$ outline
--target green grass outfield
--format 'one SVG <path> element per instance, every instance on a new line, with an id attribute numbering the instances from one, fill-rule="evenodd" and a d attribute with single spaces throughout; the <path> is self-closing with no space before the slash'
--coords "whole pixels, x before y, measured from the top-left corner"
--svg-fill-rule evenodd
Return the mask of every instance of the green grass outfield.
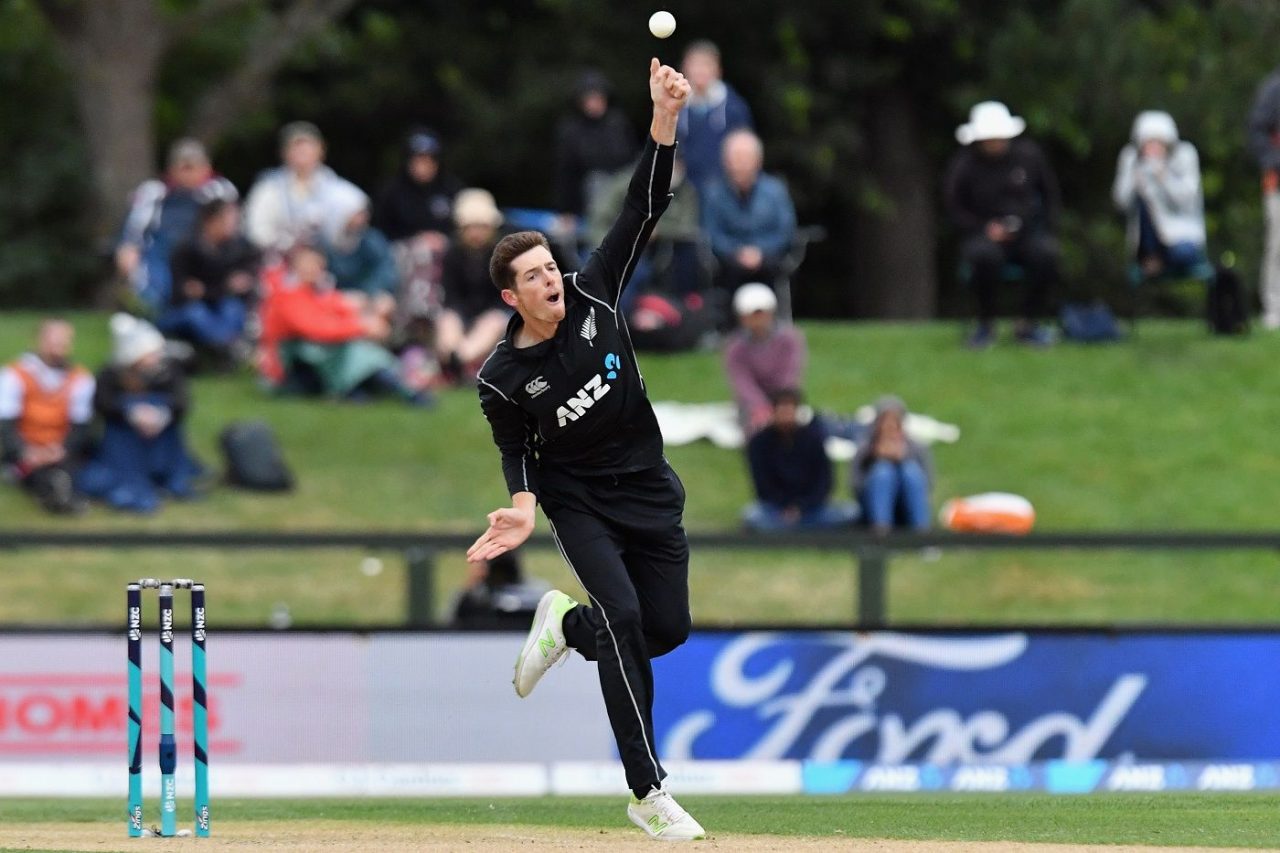
<path id="1" fill-rule="evenodd" d="M 710 832 L 755 835 L 967 841 L 1052 842 L 1062 844 L 1137 844 L 1167 846 L 1211 846 L 1274 849 L 1280 834 L 1280 804 L 1274 796 L 1223 794 L 1099 795 L 1065 796 L 975 794 L 971 795 L 881 795 L 850 797 L 684 797 L 682 802 Z M 258 822 L 296 823 L 300 832 L 314 821 L 350 823 L 351 838 L 358 838 L 362 825 L 396 826 L 457 825 L 478 827 L 529 826 L 591 830 L 626 827 L 622 805 L 615 797 L 538 799 L 306 800 L 215 800 L 211 833 L 216 839 L 220 827 L 244 828 Z M 100 800 L 0 800 L 0 825 L 6 835 L 25 825 L 58 823 L 100 825 L 104 839 L 124 832 L 124 802 Z M 183 804 L 178 813 L 184 817 L 190 810 Z"/>
<path id="2" fill-rule="evenodd" d="M 1136 340 L 1119 345 L 1030 351 L 1006 343 L 984 354 L 965 351 L 959 324 L 804 323 L 811 351 L 808 393 L 818 407 L 848 412 L 886 392 L 898 392 L 915 408 L 962 427 L 960 443 L 937 448 L 937 499 L 989 490 L 1014 491 L 1034 501 L 1041 530 L 1275 529 L 1280 505 L 1280 458 L 1273 435 L 1280 420 L 1280 394 L 1275 393 L 1280 334 L 1228 340 L 1208 337 L 1199 322 L 1147 321 Z M 216 435 L 229 420 L 257 416 L 273 424 L 300 479 L 299 490 L 290 496 L 251 495 L 220 489 L 198 503 L 169 506 L 149 519 L 96 510 L 76 520 L 48 518 L 12 489 L 0 489 L 0 526 L 52 530 L 284 529 L 289 530 L 408 529 L 479 532 L 485 513 L 506 501 L 495 451 L 472 390 L 447 391 L 433 412 L 387 403 L 356 405 L 267 398 L 248 375 L 199 379 L 191 428 L 194 447 L 206 461 L 217 462 Z M 933 563 L 912 555 L 894 559 L 890 582 L 890 617 L 915 622 L 1275 622 L 1280 608 L 1277 555 L 1269 553 L 1024 552 L 950 553 Z M 117 619 L 115 596 L 102 595 L 101 580 L 168 572 L 177 561 L 208 578 L 218 624 L 263 624 L 275 602 L 288 604 L 297 623 L 377 624 L 400 618 L 403 583 L 397 555 L 382 555 L 386 571 L 370 576 L 360 571 L 362 552 L 119 553 L 30 551 L 0 554 L 0 622 L 105 622 Z M 848 622 L 855 611 L 851 561 L 842 554 L 695 552 L 692 583 L 695 618 L 705 622 Z M 741 456 L 701 443 L 667 452 L 688 486 L 687 526 L 693 531 L 733 528 L 751 490 Z M 641 355 L 652 399 L 700 402 L 728 399 L 718 355 L 702 353 L 673 356 Z M 82 361 L 97 365 L 107 353 L 106 315 L 76 314 Z M 0 317 L 0 342 L 11 353 L 28 341 L 37 317 L 13 312 Z M 445 603 L 464 575 L 460 555 L 442 555 L 439 601 Z M 572 589 L 568 575 L 552 554 L 533 554 L 535 572 Z M 52 573 L 71 581 L 57 597 L 32 595 Z"/>

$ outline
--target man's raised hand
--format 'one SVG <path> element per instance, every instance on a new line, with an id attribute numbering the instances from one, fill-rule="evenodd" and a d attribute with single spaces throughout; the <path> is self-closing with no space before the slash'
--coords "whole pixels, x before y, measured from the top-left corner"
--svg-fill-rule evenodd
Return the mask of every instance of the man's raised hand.
<path id="1" fill-rule="evenodd" d="M 682 73 L 669 66 L 662 65 L 656 57 L 651 59 L 650 70 L 650 92 L 655 108 L 676 116 L 686 103 L 691 91 L 690 85 Z"/>

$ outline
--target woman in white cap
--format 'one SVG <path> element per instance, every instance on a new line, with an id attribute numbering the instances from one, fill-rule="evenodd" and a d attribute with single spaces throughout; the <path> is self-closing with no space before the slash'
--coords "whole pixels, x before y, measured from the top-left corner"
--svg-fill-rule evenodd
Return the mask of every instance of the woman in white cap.
<path id="1" fill-rule="evenodd" d="M 97 376 L 94 406 L 103 423 L 103 435 L 95 456 L 78 475 L 78 486 L 86 495 L 104 500 L 115 509 L 149 513 L 158 508 L 162 492 L 181 499 L 195 497 L 195 481 L 203 470 L 187 451 L 183 426 L 190 402 L 186 378 L 178 365 L 164 355 L 165 339 L 149 322 L 120 312 L 111 318 L 112 360 Z"/>
<path id="2" fill-rule="evenodd" d="M 953 158 L 946 177 L 945 195 L 949 215 L 962 238 L 961 255 L 977 300 L 979 324 L 969 343 L 976 348 L 985 348 L 995 342 L 994 322 L 997 311 L 997 293 L 1007 264 L 1017 264 L 1024 272 L 1023 318 L 1015 330 L 1018 341 L 1040 346 L 1052 343 L 1052 335 L 1039 321 L 1048 314 L 1050 294 L 1058 280 L 1058 246 L 1053 234 L 1061 205 L 1058 181 L 1037 144 L 1021 136 L 1026 121 L 1011 114 L 1003 103 L 987 100 L 972 107 L 969 122 L 956 129 L 957 140 L 964 146 Z"/>
<path id="3" fill-rule="evenodd" d="M 1184 273 L 1205 262 L 1206 233 L 1198 153 L 1191 143 L 1180 140 L 1176 124 L 1169 113 L 1161 111 L 1143 111 L 1134 120 L 1131 143 L 1124 147 L 1119 156 L 1112 197 L 1117 207 L 1128 216 L 1128 242 L 1144 276 L 1153 277 L 1167 270 Z"/>
<path id="4" fill-rule="evenodd" d="M 455 197 L 454 212 L 457 236 L 444 256 L 442 278 L 444 305 L 436 321 L 435 345 L 438 357 L 448 379 L 458 381 L 473 376 L 480 363 L 504 336 L 511 313 L 493 286 L 489 273 L 489 259 L 500 236 L 499 229 L 504 220 L 491 194 L 485 189 L 472 188 L 463 190 Z"/>

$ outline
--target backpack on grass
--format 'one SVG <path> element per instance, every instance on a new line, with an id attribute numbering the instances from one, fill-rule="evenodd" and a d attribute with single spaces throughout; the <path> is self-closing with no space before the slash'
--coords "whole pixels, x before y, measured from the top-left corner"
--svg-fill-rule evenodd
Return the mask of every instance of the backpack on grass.
<path id="1" fill-rule="evenodd" d="M 225 462 L 225 480 L 230 485 L 257 491 L 290 491 L 294 486 L 294 477 L 284 460 L 277 438 L 269 425 L 261 421 L 244 421 L 231 423 L 220 434 L 220 443 Z"/>
<path id="2" fill-rule="evenodd" d="M 1212 333 L 1220 335 L 1238 335 L 1247 333 L 1249 329 L 1249 313 L 1243 288 L 1238 273 L 1231 267 L 1220 265 L 1216 267 L 1213 279 L 1207 293 L 1207 321 Z"/>

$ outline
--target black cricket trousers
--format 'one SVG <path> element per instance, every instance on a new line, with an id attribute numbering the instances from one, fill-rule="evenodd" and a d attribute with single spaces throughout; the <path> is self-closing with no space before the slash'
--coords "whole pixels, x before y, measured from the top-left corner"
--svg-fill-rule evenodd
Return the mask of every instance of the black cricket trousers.
<path id="1" fill-rule="evenodd" d="M 637 797 L 643 797 L 667 775 L 658 759 L 652 720 L 654 685 L 650 659 L 668 653 L 686 641 L 691 625 L 688 598 L 688 546 L 682 523 L 685 491 L 676 473 L 666 463 L 635 473 L 580 477 L 540 470 L 540 499 L 561 553 L 589 597 L 589 603 L 574 608 L 565 616 L 563 627 L 568 645 L 597 664 L 602 691 L 628 784 Z"/>

